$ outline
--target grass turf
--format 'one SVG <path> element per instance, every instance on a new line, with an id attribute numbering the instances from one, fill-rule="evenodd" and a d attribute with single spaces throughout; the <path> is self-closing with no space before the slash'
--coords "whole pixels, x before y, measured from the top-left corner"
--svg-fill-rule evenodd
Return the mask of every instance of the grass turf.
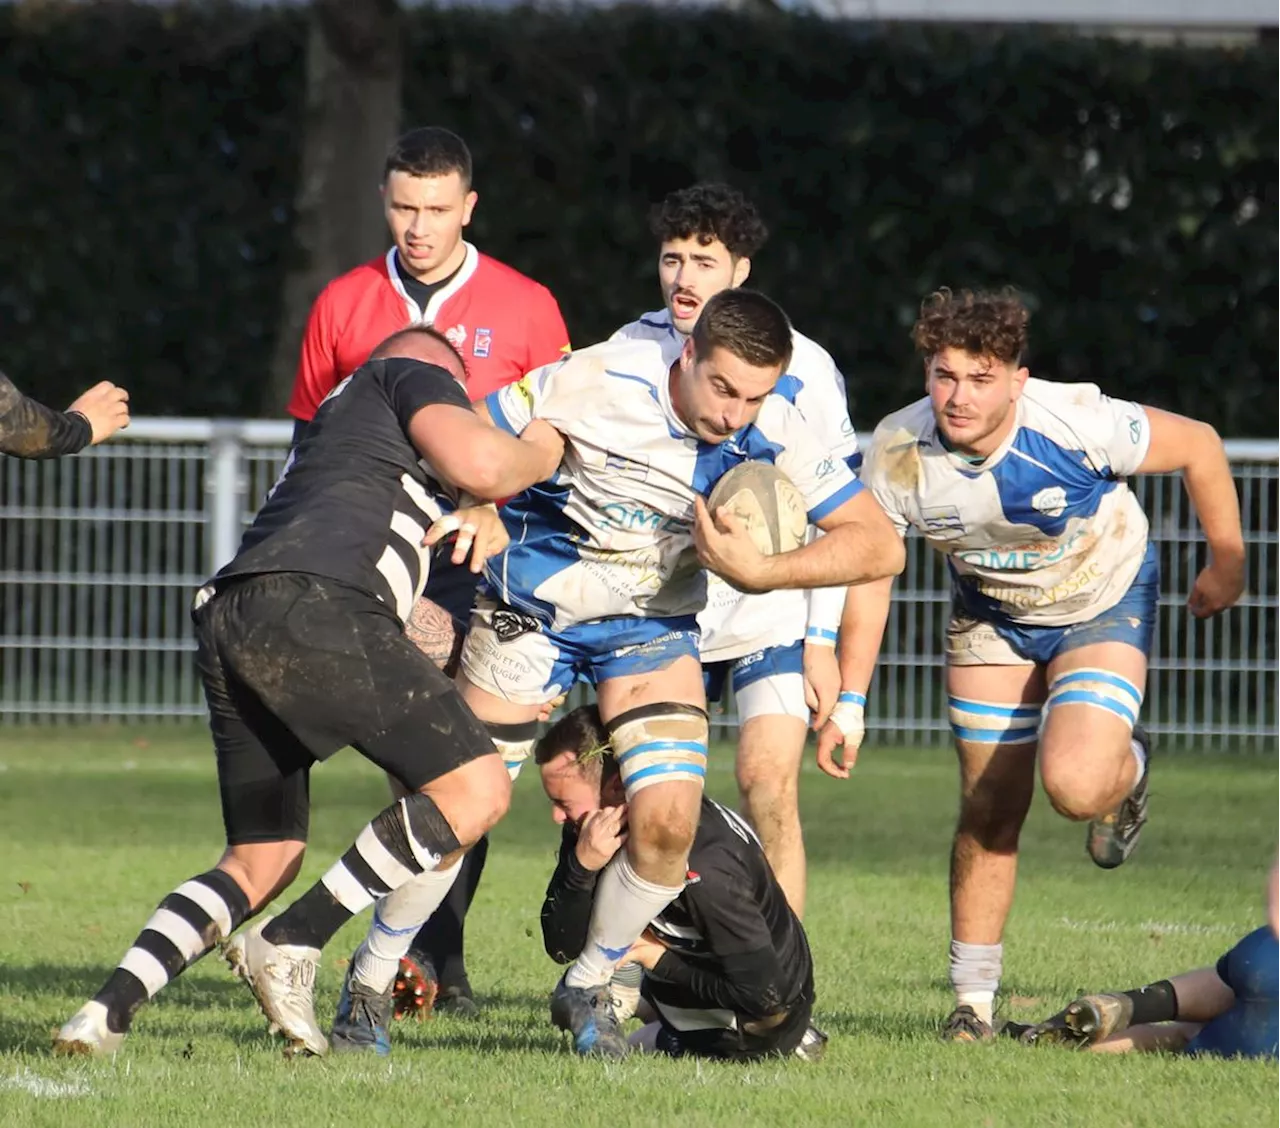
<path id="1" fill-rule="evenodd" d="M 817 965 L 817 1020 L 833 1037 L 822 1065 L 780 1062 L 745 1067 L 642 1058 L 611 1064 L 576 1060 L 547 1021 L 546 997 L 558 973 L 542 953 L 537 916 L 557 839 L 533 771 L 519 781 L 512 813 L 494 835 L 488 870 L 467 929 L 471 972 L 485 1015 L 395 1027 L 393 1058 L 283 1061 L 246 992 L 214 957 L 193 968 L 142 1011 L 120 1056 L 102 1061 L 52 1059 L 49 1036 L 99 985 L 164 894 L 217 859 L 221 830 L 212 760 L 202 728 L 7 729 L 0 744 L 0 1125 L 258 1125 L 281 1128 L 360 1124 L 591 1125 L 895 1124 L 904 1125 L 1274 1126 L 1278 1118 L 1275 1064 L 1091 1055 L 1014 1045 L 948 1046 L 936 1042 L 936 1026 L 951 1004 L 946 982 L 946 862 L 955 801 L 954 769 L 948 751 L 867 747 L 853 780 L 836 784 L 805 765 L 801 799 L 811 862 L 808 927 Z M 1165 756 L 1154 764 L 1152 821 L 1131 864 L 1105 875 L 1083 853 L 1084 828 L 1058 818 L 1038 799 L 1023 837 L 1021 886 L 1006 938 L 1003 1014 L 1046 1016 L 1085 989 L 1120 989 L 1209 963 L 1261 920 L 1263 875 L 1275 854 L 1276 766 L 1273 758 Z M 386 799 L 385 784 L 349 751 L 314 772 L 311 853 L 296 893 L 315 879 Z M 324 955 L 318 1009 L 323 1024 L 331 1018 L 344 960 L 364 932 L 362 920 L 343 930 Z M 714 752 L 710 793 L 732 800 L 731 754 Z"/>

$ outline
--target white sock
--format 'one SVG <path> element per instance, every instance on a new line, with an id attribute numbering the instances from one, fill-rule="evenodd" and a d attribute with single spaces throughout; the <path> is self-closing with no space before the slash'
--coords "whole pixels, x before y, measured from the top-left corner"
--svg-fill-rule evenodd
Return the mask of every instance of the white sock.
<path id="1" fill-rule="evenodd" d="M 993 1003 L 1002 972 L 1002 944 L 986 945 L 966 943 L 952 939 L 950 947 L 949 973 L 958 1006 L 969 1005 L 982 1021 L 991 1026 L 993 1019 Z"/>
<path id="2" fill-rule="evenodd" d="M 1131 739 L 1130 748 L 1136 767 L 1135 775 L 1131 789 L 1136 788 L 1143 778 L 1145 774 L 1147 758 L 1143 747 L 1137 740 Z"/>
<path id="3" fill-rule="evenodd" d="M 416 934 L 442 902 L 457 876 L 461 863 L 461 859 L 446 869 L 425 871 L 375 902 L 373 919 L 368 933 L 353 957 L 353 979 L 375 992 L 386 992 L 392 985 L 399 967 L 399 959 L 407 954 Z"/>
<path id="4" fill-rule="evenodd" d="M 592 987 L 607 984 L 615 968 L 652 919 L 681 893 L 683 886 L 667 887 L 647 881 L 636 874 L 626 853 L 621 851 L 603 871 L 596 887 L 592 913 L 586 941 L 579 957 L 566 973 L 564 982 L 571 987 Z"/>

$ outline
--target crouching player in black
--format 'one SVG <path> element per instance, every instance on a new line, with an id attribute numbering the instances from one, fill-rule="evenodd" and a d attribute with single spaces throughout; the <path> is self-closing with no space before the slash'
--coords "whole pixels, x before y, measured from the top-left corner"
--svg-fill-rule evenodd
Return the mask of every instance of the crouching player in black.
<path id="1" fill-rule="evenodd" d="M 484 499 L 508 496 L 553 474 L 564 452 L 560 437 L 546 426 L 517 440 L 476 417 L 466 396 L 462 359 L 436 331 L 418 326 L 390 337 L 366 364 L 328 395 L 231 561 L 198 593 L 193 610 L 199 665 L 209 709 L 227 846 L 216 866 L 187 880 L 165 898 L 99 992 L 59 1031 L 53 1047 L 57 1053 L 110 1053 L 119 1047 L 138 1007 L 278 895 L 300 871 L 308 827 L 309 768 L 350 744 L 400 782 L 407 794 L 375 816 L 323 878 L 279 916 L 266 919 L 227 942 L 225 956 L 286 1042 L 286 1053 L 323 1054 L 329 1042 L 316 1023 L 312 1001 L 321 948 L 351 917 L 412 878 L 442 899 L 456 876 L 461 855 L 506 812 L 511 786 L 501 755 L 443 673 L 404 634 L 404 624 L 426 581 L 431 546 L 444 532 L 458 531 L 455 561 L 470 548 L 474 567 L 507 543 L 495 510 L 469 506 L 454 512 L 460 489 Z"/>
<path id="2" fill-rule="evenodd" d="M 653 1020 L 630 1038 L 631 1047 L 667 1053 L 744 1061 L 793 1053 L 807 1060 L 819 1059 L 827 1037 L 810 1024 L 814 995 L 812 960 L 803 927 L 791 909 L 751 828 L 735 814 L 704 796 L 682 893 L 653 920 L 627 958 L 643 967 L 641 1017 Z M 597 877 L 626 838 L 626 811 L 618 765 L 595 706 L 584 706 L 559 719 L 534 749 L 543 784 L 563 832 L 559 860 L 549 885 L 541 916 L 545 947 L 552 959 L 563 964 L 575 960 L 586 938 Z M 610 1005 L 602 992 L 599 1005 Z"/>

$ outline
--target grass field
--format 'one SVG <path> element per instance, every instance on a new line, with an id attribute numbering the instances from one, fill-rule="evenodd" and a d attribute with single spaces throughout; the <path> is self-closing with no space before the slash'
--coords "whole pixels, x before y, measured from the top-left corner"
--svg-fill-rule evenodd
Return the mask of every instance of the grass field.
<path id="1" fill-rule="evenodd" d="M 0 738 L 0 1125 L 140 1126 L 513 1125 L 903 1125 L 1274 1126 L 1278 1120 L 1275 1064 L 1095 1056 L 1013 1045 L 943 1046 L 934 1039 L 937 1021 L 950 1008 L 946 979 L 946 860 L 955 799 L 953 766 L 948 752 L 868 747 L 854 780 L 837 785 L 806 765 L 802 795 L 812 869 L 808 926 L 817 964 L 818 1022 L 833 1036 L 825 1062 L 738 1067 L 634 1058 L 616 1065 L 576 1060 L 547 1021 L 545 999 L 557 973 L 541 951 L 537 917 L 557 838 L 533 772 L 520 779 L 512 815 L 495 834 L 489 866 L 469 927 L 472 980 L 485 1005 L 484 1017 L 396 1027 L 393 1058 L 283 1061 L 244 989 L 215 958 L 197 966 L 142 1012 L 120 1056 L 108 1061 L 55 1060 L 46 1052 L 51 1032 L 96 989 L 163 894 L 216 859 L 221 832 L 211 758 L 202 728 L 5 730 Z M 1132 863 L 1108 875 L 1091 866 L 1083 851 L 1083 828 L 1065 823 L 1038 799 L 1024 837 L 1022 884 L 1006 939 L 1005 1014 L 1043 1016 L 1083 990 L 1129 987 L 1210 962 L 1261 919 L 1264 870 L 1275 855 L 1277 776 L 1274 758 L 1164 756 L 1153 772 L 1153 820 Z M 386 799 L 382 780 L 352 753 L 345 753 L 313 776 L 313 849 L 298 892 L 314 879 Z M 328 1024 L 345 959 L 364 930 L 357 921 L 326 951 L 318 1010 Z M 723 748 L 713 756 L 712 794 L 732 798 L 731 758 Z"/>

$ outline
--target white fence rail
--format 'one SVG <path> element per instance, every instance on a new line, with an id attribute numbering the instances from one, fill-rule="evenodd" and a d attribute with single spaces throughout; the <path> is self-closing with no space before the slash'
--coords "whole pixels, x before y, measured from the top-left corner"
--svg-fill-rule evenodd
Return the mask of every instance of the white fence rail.
<path id="1" fill-rule="evenodd" d="M 290 424 L 271 421 L 138 419 L 119 440 L 71 459 L 42 463 L 0 458 L 0 722 L 202 716 L 204 709 L 193 659 L 188 610 L 193 590 L 234 552 L 242 527 L 274 479 L 289 443 Z M 1214 621 L 1198 622 L 1182 606 L 1205 553 L 1195 521 L 1177 477 L 1151 477 L 1136 482 L 1160 550 L 1164 592 L 1145 712 L 1153 731 L 1202 747 L 1236 747 L 1277 737 L 1277 444 L 1269 441 L 1227 443 L 1242 503 L 1249 557 L 1248 589 L 1239 607 Z M 885 739 L 916 743 L 946 739 L 941 640 L 949 598 L 942 560 L 912 537 L 868 711 L 871 727 Z M 716 718 L 722 726 L 734 723 L 728 712 Z"/>

